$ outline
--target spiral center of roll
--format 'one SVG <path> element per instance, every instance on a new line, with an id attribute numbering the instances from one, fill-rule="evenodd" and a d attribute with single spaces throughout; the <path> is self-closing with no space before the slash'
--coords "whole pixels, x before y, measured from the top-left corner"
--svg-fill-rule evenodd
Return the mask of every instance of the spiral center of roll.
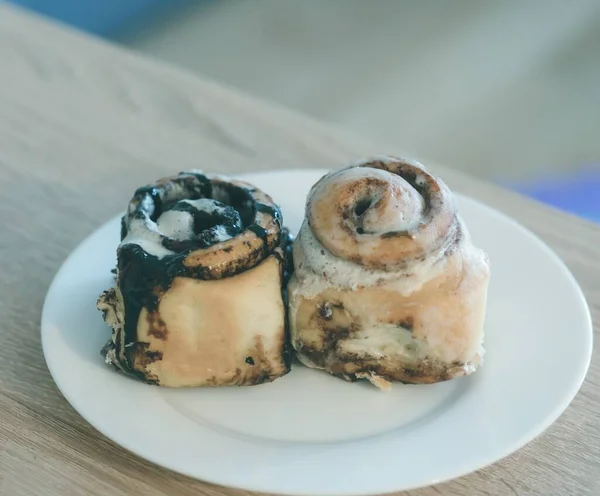
<path id="1" fill-rule="evenodd" d="M 391 174 L 386 171 L 377 171 L 373 169 L 369 172 L 376 172 L 375 176 L 386 175 L 383 181 L 367 183 L 368 194 L 360 198 L 354 208 L 354 220 L 357 234 L 366 234 L 379 235 L 390 232 L 406 232 L 417 227 L 422 219 L 425 203 L 422 197 L 409 183 L 399 176 Z"/>
<path id="2" fill-rule="evenodd" d="M 416 261 L 423 260 L 433 253 L 439 258 L 456 238 L 457 225 L 455 204 L 446 186 L 416 162 L 384 157 L 333 172 L 323 177 L 311 190 L 307 204 L 307 221 L 313 235 L 332 255 L 369 268 L 386 271 L 404 269 Z M 321 253 L 328 254 L 320 248 L 316 253 Z"/>

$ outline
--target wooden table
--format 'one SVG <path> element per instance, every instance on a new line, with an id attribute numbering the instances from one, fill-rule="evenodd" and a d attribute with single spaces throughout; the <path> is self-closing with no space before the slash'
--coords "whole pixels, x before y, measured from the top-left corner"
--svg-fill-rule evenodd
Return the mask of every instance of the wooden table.
<path id="1" fill-rule="evenodd" d="M 151 60 L 147 60 L 5 6 L 0 6 L 0 258 L 1 262 L 0 301 L 0 495 L 233 495 L 246 493 L 208 485 L 161 469 L 132 455 L 97 433 L 70 407 L 58 391 L 46 369 L 40 344 L 39 323 L 44 296 L 55 271 L 77 243 L 121 209 L 133 188 L 161 175 L 193 167 L 225 172 L 294 167 L 328 167 L 372 153 L 394 153 L 395 147 L 364 143 L 281 108 L 271 106 Z M 446 484 L 406 493 L 419 496 L 501 494 L 530 495 L 600 495 L 600 366 L 596 352 L 585 385 L 569 409 L 544 435 L 510 457 L 483 470 Z M 600 228 L 539 205 L 459 173 L 438 166 L 437 171 L 453 187 L 512 215 L 536 232 L 562 256 L 582 285 L 597 325 L 600 320 Z"/>

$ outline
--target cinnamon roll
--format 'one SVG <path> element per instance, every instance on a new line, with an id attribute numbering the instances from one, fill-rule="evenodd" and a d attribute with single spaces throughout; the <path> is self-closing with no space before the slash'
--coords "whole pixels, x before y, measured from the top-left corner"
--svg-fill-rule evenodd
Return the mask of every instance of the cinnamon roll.
<path id="1" fill-rule="evenodd" d="M 136 190 L 121 224 L 121 242 L 117 251 L 116 286 L 101 295 L 97 305 L 112 330 L 112 336 L 102 351 L 107 363 L 146 382 L 168 387 L 238 385 L 251 385 L 271 381 L 287 373 L 290 368 L 290 351 L 286 331 L 285 307 L 282 294 L 285 251 L 288 237 L 282 226 L 282 218 L 279 208 L 267 194 L 245 182 L 198 172 L 185 172 Z"/>
<path id="2" fill-rule="evenodd" d="M 392 380 L 407 383 L 433 383 L 469 374 L 481 364 L 483 353 L 483 328 L 489 272 L 487 256 L 472 244 L 467 229 L 459 216 L 452 193 L 440 179 L 433 176 L 420 163 L 388 157 L 381 157 L 327 174 L 312 187 L 307 200 L 305 220 L 293 247 L 294 271 L 288 288 L 290 297 L 289 318 L 292 344 L 300 361 L 310 367 L 318 368 L 350 381 L 366 378 L 382 389 L 388 389 Z"/>

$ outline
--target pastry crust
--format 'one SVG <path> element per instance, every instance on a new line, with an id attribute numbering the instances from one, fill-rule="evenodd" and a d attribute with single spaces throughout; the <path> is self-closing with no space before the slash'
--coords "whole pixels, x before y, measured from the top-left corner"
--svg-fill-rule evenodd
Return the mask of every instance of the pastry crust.
<path id="1" fill-rule="evenodd" d="M 306 220 L 294 245 L 295 272 L 289 284 L 290 304 L 289 318 L 293 346 L 301 362 L 350 381 L 366 378 L 382 389 L 388 389 L 390 380 L 408 383 L 433 383 L 469 374 L 477 368 L 483 357 L 483 333 L 489 269 L 486 255 L 472 244 L 465 226 L 457 215 L 452 196 L 446 186 L 417 163 L 385 157 L 332 173 L 315 185 L 308 198 Z"/>
<path id="2" fill-rule="evenodd" d="M 171 387 L 215 385 L 251 385 L 272 381 L 290 370 L 282 358 L 286 349 L 284 309 L 280 288 L 282 258 L 272 255 L 256 267 L 231 277 L 215 280 L 200 280 L 184 277 L 175 278 L 171 286 L 162 296 L 157 311 L 149 312 L 145 307 L 140 313 L 137 325 L 137 340 L 131 353 L 132 363 L 131 369 L 143 376 L 144 380 Z M 106 321 L 121 330 L 124 323 L 122 297 L 118 288 L 114 288 L 99 302 L 99 308 L 113 314 Z M 118 339 L 117 346 L 108 353 L 109 361 L 118 365 L 124 362 L 117 357 L 124 354 L 124 340 Z M 121 303 L 111 304 L 111 300 Z"/>
<path id="3" fill-rule="evenodd" d="M 251 385 L 272 381 L 290 370 L 290 354 L 283 297 L 285 249 L 289 239 L 281 227 L 281 216 L 278 208 L 267 195 L 246 183 L 205 176 L 196 172 L 157 182 L 158 193 L 151 188 L 139 189 L 131 203 L 125 220 L 118 255 L 117 286 L 103 293 L 98 302 L 98 307 L 113 330 L 112 337 L 103 350 L 106 361 L 122 371 L 150 383 L 169 387 Z M 219 186 L 223 191 L 215 195 L 236 207 L 237 213 L 219 204 L 196 200 L 209 196 Z M 231 231 L 223 232 L 223 223 L 235 226 Z M 159 197 L 150 202 L 147 195 Z M 183 234 L 175 229 L 187 229 Z M 182 187 L 176 188 L 177 180 Z"/>

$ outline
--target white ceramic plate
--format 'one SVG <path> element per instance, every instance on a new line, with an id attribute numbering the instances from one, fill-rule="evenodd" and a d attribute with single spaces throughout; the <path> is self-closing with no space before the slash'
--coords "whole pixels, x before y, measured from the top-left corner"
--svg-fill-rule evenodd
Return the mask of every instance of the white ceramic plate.
<path id="1" fill-rule="evenodd" d="M 509 218 L 473 200 L 458 195 L 459 210 L 470 228 L 474 242 L 488 252 L 493 266 L 485 331 L 487 352 L 484 366 L 473 376 L 441 384 L 420 386 L 396 385 L 386 394 L 367 384 L 349 383 L 298 365 L 288 375 L 270 384 L 241 388 L 169 390 L 136 382 L 105 365 L 99 351 L 110 334 L 94 304 L 99 293 L 111 285 L 120 221 L 116 217 L 92 234 L 73 252 L 56 276 L 47 295 L 42 318 L 42 341 L 47 364 L 57 385 L 74 408 L 100 432 L 139 456 L 180 473 L 222 485 L 281 494 L 353 495 L 390 492 L 433 484 L 474 471 L 507 456 L 544 431 L 572 401 L 586 374 L 592 350 L 592 330 L 588 308 L 577 283 L 557 256 L 535 236 Z M 325 171 L 314 170 L 251 174 L 244 178 L 272 194 L 282 207 L 286 223 L 294 230 L 300 227 L 307 190 Z"/>

